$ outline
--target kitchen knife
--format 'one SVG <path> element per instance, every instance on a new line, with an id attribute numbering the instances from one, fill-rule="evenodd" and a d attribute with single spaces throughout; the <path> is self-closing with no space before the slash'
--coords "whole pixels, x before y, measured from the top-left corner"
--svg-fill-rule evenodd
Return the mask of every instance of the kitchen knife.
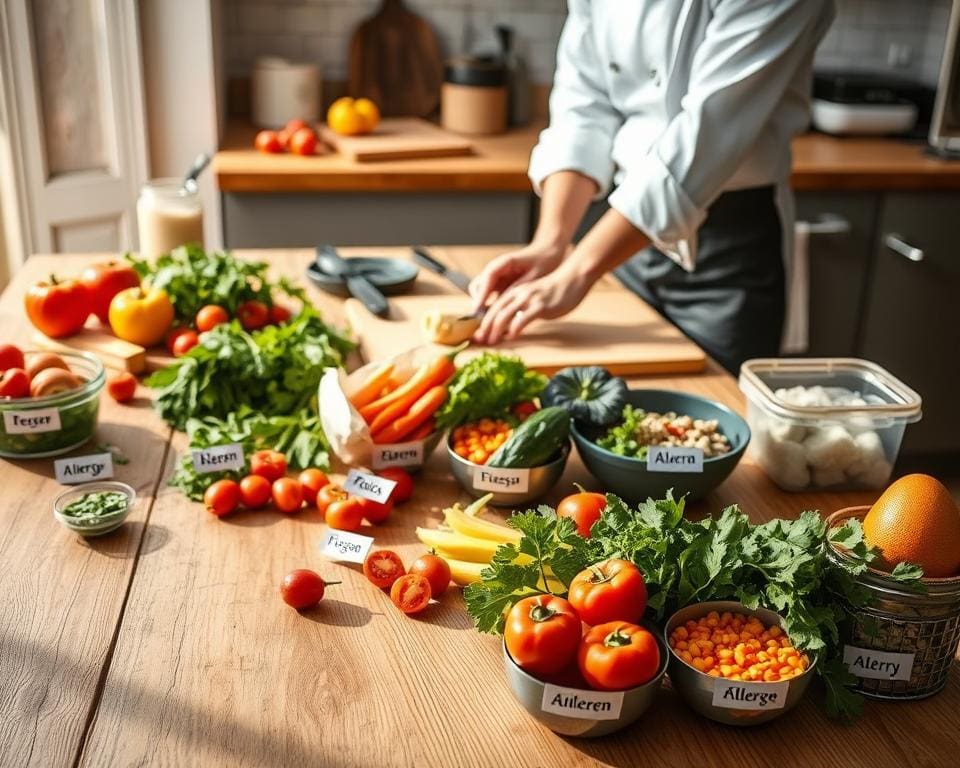
<path id="1" fill-rule="evenodd" d="M 330 275 L 338 276 L 343 279 L 350 294 L 362 302 L 367 309 L 376 316 L 385 317 L 389 316 L 389 306 L 387 300 L 381 291 L 365 276 L 359 270 L 355 270 L 349 261 L 340 256 L 332 245 L 326 244 L 316 247 L 316 263 L 320 270 Z"/>
<path id="2" fill-rule="evenodd" d="M 422 247 L 412 247 L 413 258 L 415 262 L 427 269 L 445 278 L 451 283 L 465 293 L 469 293 L 469 285 L 472 279 L 460 272 L 449 268 L 441 262 L 436 259 Z"/>

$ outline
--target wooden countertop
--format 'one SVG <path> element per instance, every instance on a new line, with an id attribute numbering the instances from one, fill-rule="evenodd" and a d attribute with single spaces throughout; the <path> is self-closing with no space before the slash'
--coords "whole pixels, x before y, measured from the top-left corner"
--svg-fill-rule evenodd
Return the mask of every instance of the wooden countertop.
<path id="1" fill-rule="evenodd" d="M 656 705 L 637 725 L 617 735 L 592 741 L 560 738 L 525 714 L 506 686 L 498 640 L 475 632 L 456 588 L 418 619 L 406 618 L 352 566 L 333 564 L 317 555 L 324 526 L 315 511 L 289 516 L 272 511 L 246 512 L 219 521 L 166 485 L 177 456 L 186 448 L 184 435 L 171 433 L 150 411 L 149 393 L 142 388 L 133 406 L 121 406 L 103 396 L 97 439 L 118 445 L 131 460 L 117 469 L 118 478 L 136 485 L 141 497 L 132 518 L 116 534 L 84 542 L 58 525 L 49 511 L 53 497 L 62 489 L 52 478 L 52 460 L 0 461 L 5 489 L 0 509 L 0 709 L 0 750 L 6 764 L 24 766 L 201 765 L 205 766 L 382 765 L 464 766 L 625 765 L 721 767 L 746 764 L 817 766 L 954 765 L 956 713 L 960 707 L 960 668 L 955 664 L 945 692 L 914 703 L 867 703 L 864 717 L 850 728 L 829 721 L 818 706 L 822 693 L 816 686 L 792 714 L 766 726 L 746 730 L 720 726 L 696 716 L 667 688 Z M 690 509 L 693 514 L 713 513 L 736 502 L 756 521 L 795 516 L 803 509 L 831 510 L 870 500 L 864 493 L 784 494 L 746 457 L 720 489 Z M 423 552 L 413 527 L 438 523 L 442 507 L 464 498 L 438 451 L 418 478 L 415 496 L 374 533 L 378 545 L 396 549 L 407 562 Z M 56 270 L 65 275 L 96 256 L 34 256 L 0 297 L 0 316 L 9 339 L 26 338 L 21 295 L 29 282 Z M 276 591 L 282 575 L 296 567 L 314 567 L 330 580 L 342 580 L 317 609 L 299 615 L 281 602 Z M 637 378 L 632 386 L 672 388 L 705 395 L 743 411 L 744 402 L 732 377 L 713 365 L 702 375 Z M 437 256 L 470 273 L 500 249 L 436 247 Z M 310 251 L 243 252 L 271 262 L 277 272 L 299 279 Z M 574 456 L 551 501 L 574 481 L 596 486 Z M 343 320 L 341 301 L 307 288 L 331 321 Z"/>
<path id="2" fill-rule="evenodd" d="M 265 155 L 253 149 L 254 128 L 244 123 L 229 123 L 220 151 L 216 153 L 212 166 L 221 191 L 233 193 L 278 192 L 394 191 L 525 192 L 531 189 L 527 174 L 528 157 L 544 124 L 533 124 L 499 136 L 474 138 L 476 152 L 471 156 L 359 164 L 336 154 L 308 158 L 290 155 Z M 897 190 L 960 189 L 960 161 L 947 161 L 925 155 L 921 144 L 882 138 L 838 138 L 810 132 L 795 139 L 792 184 L 796 190 Z"/>

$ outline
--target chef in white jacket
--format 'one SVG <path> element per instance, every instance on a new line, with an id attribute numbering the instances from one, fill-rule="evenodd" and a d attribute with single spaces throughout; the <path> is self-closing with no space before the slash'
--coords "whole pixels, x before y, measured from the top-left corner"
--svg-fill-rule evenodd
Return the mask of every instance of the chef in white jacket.
<path id="1" fill-rule="evenodd" d="M 615 269 L 618 277 L 733 372 L 745 358 L 777 354 L 784 318 L 783 213 L 777 205 L 787 187 L 791 163 L 790 139 L 808 125 L 811 71 L 814 50 L 833 18 L 833 0 L 569 0 L 569 12 L 561 37 L 550 105 L 550 122 L 532 153 L 528 175 L 541 198 L 539 220 L 530 245 L 494 259 L 470 285 L 477 305 L 488 307 L 475 339 L 484 344 L 515 337 L 535 318 L 557 318 L 573 309 L 601 276 Z M 574 235 L 592 201 L 605 201 L 605 212 L 571 250 Z"/>

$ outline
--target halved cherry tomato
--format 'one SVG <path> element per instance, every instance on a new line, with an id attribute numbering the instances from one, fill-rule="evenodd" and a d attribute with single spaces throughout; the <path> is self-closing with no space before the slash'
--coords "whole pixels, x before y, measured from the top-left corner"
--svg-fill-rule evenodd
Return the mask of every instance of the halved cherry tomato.
<path id="1" fill-rule="evenodd" d="M 273 482 L 271 491 L 275 506 L 281 511 L 289 514 L 297 511 L 303 506 L 303 492 L 301 484 L 293 478 L 281 477 Z"/>
<path id="2" fill-rule="evenodd" d="M 682 438 L 686 433 L 686 429 L 672 424 L 667 424 L 665 428 L 668 433 L 674 436 Z"/>
<path id="3" fill-rule="evenodd" d="M 325 514 L 329 507 L 333 503 L 347 498 L 347 494 L 341 486 L 332 483 L 321 488 L 317 495 L 315 503 L 318 511 Z"/>
<path id="4" fill-rule="evenodd" d="M 573 578 L 569 588 L 568 599 L 584 622 L 592 626 L 617 621 L 635 623 L 639 621 L 645 610 L 647 602 L 647 592 L 643 576 L 633 563 L 618 559 L 609 559 L 584 569 Z"/>
<path id="5" fill-rule="evenodd" d="M 264 303 L 255 300 L 251 300 L 241 303 L 237 309 L 237 316 L 243 328 L 248 331 L 257 330 L 263 328 L 269 321 L 269 309 Z"/>
<path id="6" fill-rule="evenodd" d="M 420 556 L 411 566 L 409 572 L 424 576 L 430 582 L 432 597 L 437 598 L 445 592 L 449 586 L 451 579 L 451 570 L 447 561 L 433 553 Z"/>
<path id="7" fill-rule="evenodd" d="M 260 130 L 255 137 L 255 147 L 258 151 L 266 153 L 278 153 L 284 150 L 282 146 L 277 132 L 272 130 Z"/>
<path id="8" fill-rule="evenodd" d="M 302 471 L 297 478 L 303 489 L 303 496 L 306 502 L 310 504 L 315 504 L 317 500 L 317 495 L 319 491 L 330 483 L 329 479 L 323 471 L 315 468 L 309 468 Z"/>
<path id="9" fill-rule="evenodd" d="M 317 604 L 323 599 L 326 586 L 335 585 L 341 582 L 326 582 L 314 571 L 307 569 L 297 569 L 286 575 L 281 583 L 280 590 L 282 598 L 287 604 L 299 610 L 311 607 Z"/>
<path id="10" fill-rule="evenodd" d="M 125 403 L 133 399 L 136 391 L 137 381 L 135 377 L 129 372 L 122 372 L 110 377 L 107 382 L 107 390 L 109 395 L 116 401 L 120 403 Z"/>
<path id="11" fill-rule="evenodd" d="M 240 486 L 235 481 L 228 479 L 222 479 L 211 484 L 206 490 L 204 496 L 204 502 L 207 510 L 219 518 L 234 511 L 239 505 L 241 498 Z"/>
<path id="12" fill-rule="evenodd" d="M 175 357 L 180 357 L 185 355 L 194 347 L 199 343 L 199 337 L 197 333 L 190 329 L 178 334 L 172 345 L 172 351 Z"/>
<path id="13" fill-rule="evenodd" d="M 626 690 L 647 683 L 655 676 L 660 664 L 660 649 L 654 636 L 644 628 L 627 622 L 615 621 L 592 627 L 583 638 L 577 655 L 579 668 L 590 687 L 597 690 L 610 691 Z"/>
<path id="14" fill-rule="evenodd" d="M 281 325 L 287 323 L 290 319 L 292 315 L 291 311 L 286 306 L 275 304 L 270 307 L 269 314 L 269 318 L 270 322 L 277 325 Z"/>
<path id="15" fill-rule="evenodd" d="M 330 528 L 352 532 L 357 532 L 362 528 L 363 511 L 358 499 L 354 497 L 347 497 L 333 502 L 326 508 L 325 519 Z"/>
<path id="16" fill-rule="evenodd" d="M 250 459 L 251 467 L 251 474 L 259 475 L 272 482 L 284 477 L 287 471 L 287 462 L 284 454 L 278 451 L 270 450 L 263 450 L 253 453 Z"/>
<path id="17" fill-rule="evenodd" d="M 2 344 L 0 347 L 0 373 L 11 368 L 25 368 L 25 360 L 23 352 L 17 347 L 11 344 Z"/>
<path id="18" fill-rule="evenodd" d="M 392 602 L 405 614 L 413 614 L 424 610 L 428 605 L 432 596 L 430 583 L 424 576 L 417 574 L 408 574 L 399 578 L 393 583 L 390 594 Z"/>
<path id="19" fill-rule="evenodd" d="M 379 470 L 377 474 L 396 483 L 396 485 L 391 493 L 391 500 L 397 504 L 402 504 L 411 498 L 414 488 L 414 484 L 411 475 L 404 469 L 396 467 Z"/>
<path id="20" fill-rule="evenodd" d="M 394 505 L 393 501 L 389 499 L 385 502 L 381 503 L 367 498 L 360 497 L 358 500 L 362 509 L 363 518 L 372 524 L 378 524 L 387 520 L 391 513 Z"/>
<path id="21" fill-rule="evenodd" d="M 243 506 L 249 509 L 254 509 L 261 508 L 269 502 L 272 494 L 272 487 L 270 481 L 259 475 L 248 475 L 240 481 L 241 498 Z"/>
<path id="22" fill-rule="evenodd" d="M 507 616 L 504 631 L 505 644 L 511 656 L 520 667 L 534 675 L 541 676 L 555 674 L 570 664 L 576 657 L 581 637 L 581 623 L 572 605 L 566 600 L 550 595 L 538 595 L 523 599 L 514 604 Z"/>
<path id="23" fill-rule="evenodd" d="M 556 511 L 558 516 L 572 518 L 577 528 L 577 532 L 584 538 L 590 538 L 590 532 L 593 525 L 600 517 L 602 512 L 606 505 L 606 499 L 604 494 L 584 491 L 581 487 L 580 492 L 566 497 L 558 504 Z"/>
<path id="24" fill-rule="evenodd" d="M 20 398 L 29 396 L 30 392 L 30 379 L 25 370 L 21 368 L 10 368 L 5 371 L 0 379 L 0 397 L 5 398 Z"/>
<path id="25" fill-rule="evenodd" d="M 206 305 L 199 310 L 195 319 L 195 324 L 199 332 L 204 332 L 209 331 L 218 325 L 229 322 L 229 315 L 225 309 L 218 305 Z"/>
<path id="26" fill-rule="evenodd" d="M 363 571 L 368 580 L 379 588 L 390 588 L 395 581 L 405 575 L 406 571 L 401 558 L 394 552 L 390 550 L 375 550 L 368 555 L 363 564 Z"/>
<path id="27" fill-rule="evenodd" d="M 174 345 L 179 337 L 180 336 L 187 333 L 195 333 L 192 329 L 184 326 L 176 326 L 169 330 L 165 336 L 164 343 L 166 348 L 170 354 L 174 354 Z"/>

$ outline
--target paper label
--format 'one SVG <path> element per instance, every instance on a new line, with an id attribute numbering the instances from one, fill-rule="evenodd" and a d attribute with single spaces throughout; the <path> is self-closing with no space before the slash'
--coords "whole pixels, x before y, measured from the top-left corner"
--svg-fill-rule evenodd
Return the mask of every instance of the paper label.
<path id="1" fill-rule="evenodd" d="M 620 717 L 624 695 L 623 692 L 603 692 L 562 687 L 550 684 L 545 684 L 541 704 L 542 709 L 547 712 L 568 717 L 593 720 L 614 720 Z"/>
<path id="2" fill-rule="evenodd" d="M 907 681 L 911 679 L 915 653 L 906 653 L 888 652 L 846 645 L 844 647 L 843 660 L 852 674 L 861 678 Z"/>
<path id="3" fill-rule="evenodd" d="M 375 445 L 373 449 L 372 464 L 374 470 L 391 467 L 404 467 L 419 466 L 423 464 L 424 456 L 424 441 L 411 442 L 385 445 Z"/>
<path id="4" fill-rule="evenodd" d="M 786 681 L 780 682 L 744 682 L 717 678 L 714 683 L 712 705 L 727 709 L 752 710 L 772 710 L 781 709 L 785 706 L 790 683 Z"/>
<path id="5" fill-rule="evenodd" d="M 649 446 L 647 454 L 647 470 L 651 472 L 670 472 L 703 473 L 703 449 L 671 446 Z"/>
<path id="6" fill-rule="evenodd" d="M 239 470 L 244 468 L 245 464 L 243 448 L 238 444 L 225 444 L 202 449 L 193 449 L 191 453 L 195 470 L 200 474 L 226 470 Z"/>
<path id="7" fill-rule="evenodd" d="M 321 554 L 333 560 L 363 564 L 374 542 L 374 538 L 344 531 L 330 529 L 327 533 L 321 546 Z"/>
<path id="8" fill-rule="evenodd" d="M 350 469 L 343 487 L 347 493 L 381 503 L 387 502 L 396 485 L 396 481 L 352 469 Z"/>
<path id="9" fill-rule="evenodd" d="M 114 473 L 113 462 L 113 457 L 111 453 L 102 453 L 78 457 L 59 459 L 54 462 L 55 476 L 56 480 L 63 484 L 73 484 L 88 481 L 112 478 Z"/>
<path id="10" fill-rule="evenodd" d="M 478 466 L 474 469 L 473 478 L 473 486 L 474 490 L 510 493 L 524 493 L 529 490 L 530 469 L 512 469 Z"/>
<path id="11" fill-rule="evenodd" d="M 6 434 L 22 434 L 55 432 L 61 430 L 60 414 L 58 408 L 47 408 L 22 411 L 5 411 L 3 415 Z"/>

